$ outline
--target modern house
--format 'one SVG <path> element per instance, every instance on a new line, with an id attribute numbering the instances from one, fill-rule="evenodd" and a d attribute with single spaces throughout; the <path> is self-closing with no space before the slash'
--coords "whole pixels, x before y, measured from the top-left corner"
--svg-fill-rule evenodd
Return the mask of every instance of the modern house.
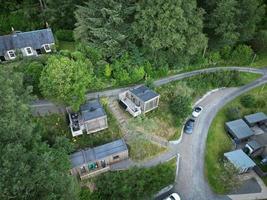
<path id="1" fill-rule="evenodd" d="M 239 173 L 244 173 L 249 171 L 255 167 L 256 165 L 252 159 L 246 154 L 241 150 L 239 149 L 237 150 L 225 153 L 224 154 L 224 155 L 228 160 L 230 162 L 239 170 Z"/>
<path id="2" fill-rule="evenodd" d="M 230 136 L 237 144 L 243 141 L 245 141 L 249 138 L 254 135 L 253 131 L 250 128 L 245 122 L 244 120 L 240 119 L 232 121 L 226 123 L 225 126 L 226 129 Z"/>
<path id="3" fill-rule="evenodd" d="M 244 117 L 244 121 L 251 127 L 258 125 L 267 124 L 267 118 L 266 114 L 265 114 L 262 112 L 258 112 L 258 113 L 247 115 Z"/>
<path id="4" fill-rule="evenodd" d="M 135 117 L 141 114 L 142 113 L 146 113 L 158 107 L 160 95 L 155 92 L 147 87 L 145 86 L 140 86 L 126 91 L 120 94 L 119 93 L 119 98 L 120 102 L 129 113 Z"/>
<path id="5" fill-rule="evenodd" d="M 54 37 L 51 28 L 46 28 L 48 29 L 44 29 L 26 32 L 14 31 L 10 34 L 8 35 L 0 36 L 0 61 L 14 60 L 18 55 L 17 55 L 20 51 L 22 55 L 22 56 L 26 57 L 31 56 L 36 56 L 40 54 L 47 53 L 51 52 L 51 48 L 55 43 Z"/>
<path id="6" fill-rule="evenodd" d="M 71 131 L 73 136 L 77 136 L 86 133 L 88 134 L 100 131 L 101 130 L 108 128 L 107 116 L 105 111 L 103 107 L 100 103 L 99 100 L 92 100 L 81 106 L 79 112 L 74 112 L 69 108 L 67 108 L 67 110 L 69 118 Z"/>
<path id="7" fill-rule="evenodd" d="M 71 157 L 71 162 L 72 166 L 71 173 L 73 175 L 80 176 L 78 177 L 82 180 L 99 174 L 110 170 L 110 165 L 114 163 L 116 163 L 128 158 L 128 149 L 126 144 L 124 140 L 120 139 L 97 147 L 86 149 L 72 154 L 70 157 Z"/>

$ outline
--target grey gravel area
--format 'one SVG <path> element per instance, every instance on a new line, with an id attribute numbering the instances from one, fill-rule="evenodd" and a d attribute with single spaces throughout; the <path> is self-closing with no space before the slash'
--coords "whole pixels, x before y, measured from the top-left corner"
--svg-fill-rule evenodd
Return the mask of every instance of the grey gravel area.
<path id="1" fill-rule="evenodd" d="M 258 193 L 262 191 L 260 186 L 256 180 L 255 178 L 250 178 L 252 179 L 245 180 L 238 189 L 230 193 L 231 194 L 241 194 L 254 193 Z"/>

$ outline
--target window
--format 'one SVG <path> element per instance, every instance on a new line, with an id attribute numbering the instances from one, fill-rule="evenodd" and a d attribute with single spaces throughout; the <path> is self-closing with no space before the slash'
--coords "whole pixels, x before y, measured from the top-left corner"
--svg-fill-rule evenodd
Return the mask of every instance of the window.
<path id="1" fill-rule="evenodd" d="M 113 156 L 113 160 L 119 159 L 119 155 L 115 155 L 117 156 Z"/>
<path id="2" fill-rule="evenodd" d="M 8 53 L 10 59 L 12 59 L 16 58 L 15 51 L 13 50 L 9 50 Z"/>
<path id="3" fill-rule="evenodd" d="M 43 47 L 46 53 L 47 52 L 51 52 L 51 49 L 49 44 L 44 44 Z"/>
<path id="4" fill-rule="evenodd" d="M 32 55 L 33 53 L 31 47 L 26 47 L 25 49 L 26 51 L 27 56 L 28 55 Z"/>

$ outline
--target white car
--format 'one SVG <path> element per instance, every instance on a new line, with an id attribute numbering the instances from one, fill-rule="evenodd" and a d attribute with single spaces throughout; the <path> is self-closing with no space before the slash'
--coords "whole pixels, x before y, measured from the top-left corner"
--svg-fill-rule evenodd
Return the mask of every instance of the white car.
<path id="1" fill-rule="evenodd" d="M 181 200 L 179 195 L 177 193 L 173 193 L 167 198 L 165 199 L 167 200 Z"/>
<path id="2" fill-rule="evenodd" d="M 199 116 L 203 109 L 201 106 L 196 106 L 198 107 L 195 107 L 193 111 L 192 116 L 196 118 Z"/>

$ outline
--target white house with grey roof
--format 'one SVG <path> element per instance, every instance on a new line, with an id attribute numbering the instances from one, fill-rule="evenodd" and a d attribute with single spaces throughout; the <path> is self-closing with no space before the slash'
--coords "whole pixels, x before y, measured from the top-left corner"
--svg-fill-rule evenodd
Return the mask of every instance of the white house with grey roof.
<path id="1" fill-rule="evenodd" d="M 128 149 L 126 144 L 124 140 L 120 139 L 100 146 L 79 151 L 74 153 L 70 156 L 72 168 L 71 170 L 71 174 L 74 175 L 78 176 L 82 180 L 99 174 L 110 170 L 110 165 L 119 162 L 128 158 Z"/>
<path id="2" fill-rule="evenodd" d="M 135 117 L 141 114 L 142 113 L 146 113 L 158 107 L 160 95 L 155 92 L 147 87 L 145 86 L 141 86 L 128 90 L 124 92 L 119 95 L 119 99 L 121 104 L 124 104 L 125 108 L 129 113 Z"/>
<path id="3" fill-rule="evenodd" d="M 40 54 L 52 52 L 51 48 L 55 43 L 54 37 L 51 28 L 37 30 L 25 32 L 15 31 L 8 35 L 0 36 L 0 60 L 2 61 L 13 60 L 19 55 L 16 53 L 21 52 L 24 57 L 32 56 L 36 56 Z"/>
<path id="4" fill-rule="evenodd" d="M 81 135 L 84 133 L 91 134 L 105 129 L 108 128 L 107 116 L 105 111 L 103 107 L 100 103 L 99 100 L 91 100 L 93 101 L 88 101 L 88 102 L 81 106 L 79 112 L 74 112 L 69 108 L 67 108 L 70 124 L 70 128 L 73 136 L 76 136 Z"/>

